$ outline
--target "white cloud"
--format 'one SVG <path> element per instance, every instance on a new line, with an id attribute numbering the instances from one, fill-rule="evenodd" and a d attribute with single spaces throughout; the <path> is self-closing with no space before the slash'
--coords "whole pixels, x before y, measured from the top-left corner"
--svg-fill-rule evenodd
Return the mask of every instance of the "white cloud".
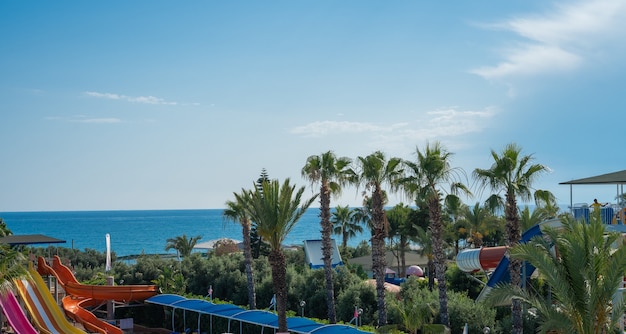
<path id="1" fill-rule="evenodd" d="M 109 93 L 89 92 L 85 92 L 84 94 L 91 97 L 107 99 L 114 100 L 121 100 L 136 103 L 148 104 L 161 105 L 177 105 L 177 102 L 172 102 L 164 100 L 164 99 L 152 96 L 142 96 L 134 97 L 125 95 Z"/>
<path id="2" fill-rule="evenodd" d="M 626 3 L 622 0 L 591 0 L 556 5 L 551 12 L 540 15 L 514 18 L 491 27 L 512 31 L 526 41 L 504 51 L 503 55 L 504 59 L 497 65 L 477 68 L 470 71 L 487 79 L 500 79 L 521 76 L 573 70 L 579 68 L 588 58 L 590 54 L 595 53 L 599 49 L 620 45 L 626 31 Z"/>
<path id="3" fill-rule="evenodd" d="M 481 132 L 490 125 L 489 119 L 496 113 L 496 109 L 491 107 L 479 111 L 461 110 L 457 107 L 450 107 L 435 110 L 422 114 L 422 118 L 400 123 L 380 124 L 365 122 L 331 121 L 318 121 L 293 128 L 290 132 L 305 137 L 332 137 L 348 134 L 352 135 L 361 134 L 357 139 L 370 146 L 387 149 L 391 151 L 413 146 L 416 142 L 420 142 L 446 139 L 452 141 L 463 135 Z"/>
<path id="4" fill-rule="evenodd" d="M 92 123 L 107 124 L 120 123 L 123 121 L 118 118 L 101 118 L 93 117 L 82 115 L 79 115 L 68 118 L 66 117 L 50 116 L 45 118 L 46 120 L 53 121 L 58 121 L 78 123 Z"/>
<path id="5" fill-rule="evenodd" d="M 92 123 L 107 124 L 120 123 L 121 121 L 120 119 L 116 118 L 79 118 L 70 120 L 71 122 L 84 123 Z"/>
<path id="6" fill-rule="evenodd" d="M 318 121 L 294 128 L 289 132 L 296 134 L 298 134 L 309 137 L 318 137 L 326 135 L 371 132 L 388 132 L 403 126 L 406 124 L 397 124 L 386 126 L 377 125 L 369 123 L 343 121 L 339 122 L 333 121 Z"/>

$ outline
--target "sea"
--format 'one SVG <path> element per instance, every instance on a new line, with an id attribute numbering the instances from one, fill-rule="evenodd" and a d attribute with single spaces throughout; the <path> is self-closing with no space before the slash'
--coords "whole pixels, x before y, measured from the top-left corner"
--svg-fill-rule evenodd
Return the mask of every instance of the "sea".
<path id="1" fill-rule="evenodd" d="M 81 250 L 90 249 L 106 253 L 106 234 L 110 235 L 111 250 L 119 257 L 143 254 L 176 254 L 176 250 L 165 251 L 166 239 L 184 235 L 189 238 L 201 235 L 199 243 L 222 238 L 242 240 L 241 225 L 223 219 L 223 209 L 200 209 L 198 210 L 143 210 L 121 211 L 66 211 L 44 212 L 0 212 L 0 216 L 14 235 L 41 234 L 65 241 L 66 242 L 52 245 Z M 309 208 L 284 240 L 284 246 L 302 246 L 305 240 L 321 239 L 319 208 Z M 349 240 L 348 246 L 356 246 L 363 240 L 369 241 L 370 233 L 364 229 L 364 232 Z M 41 244 L 32 246 L 47 247 L 53 244 Z M 334 236 L 338 245 L 341 241 L 340 236 Z"/>

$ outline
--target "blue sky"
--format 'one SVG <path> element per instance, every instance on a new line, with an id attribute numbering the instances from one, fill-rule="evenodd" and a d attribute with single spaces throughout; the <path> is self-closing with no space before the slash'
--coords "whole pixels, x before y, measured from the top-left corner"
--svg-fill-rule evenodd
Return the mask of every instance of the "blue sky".
<path id="1" fill-rule="evenodd" d="M 553 191 L 561 204 L 569 202 L 570 188 L 557 183 L 624 169 L 626 54 L 626 1 L 490 1 L 446 2 L 349 0 L 341 1 L 119 1 L 97 2 L 61 1 L 0 1 L 0 211 L 219 208 L 237 192 L 250 187 L 264 167 L 272 177 L 311 187 L 299 174 L 308 156 L 332 150 L 338 155 L 353 158 L 381 150 L 388 155 L 411 160 L 429 142 L 440 141 L 453 155 L 452 165 L 468 172 L 491 165 L 490 149 L 499 150 L 514 141 L 552 171 L 535 182 L 536 187 Z M 613 201 L 616 193 L 615 186 L 575 186 L 573 202 Z M 356 188 L 348 188 L 332 205 L 360 205 L 361 197 Z M 392 195 L 391 204 L 406 200 Z"/>

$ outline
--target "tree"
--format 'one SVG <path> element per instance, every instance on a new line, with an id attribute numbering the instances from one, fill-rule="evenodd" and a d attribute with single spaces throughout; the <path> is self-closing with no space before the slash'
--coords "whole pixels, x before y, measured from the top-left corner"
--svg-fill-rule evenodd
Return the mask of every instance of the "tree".
<path id="1" fill-rule="evenodd" d="M 551 295 L 545 297 L 537 295 L 513 285 L 504 285 L 496 287 L 487 297 L 487 301 L 493 303 L 503 303 L 511 298 L 527 302 L 538 311 L 541 333 L 568 333 L 587 334 L 612 333 L 617 331 L 618 322 L 624 313 L 624 302 L 615 302 L 614 297 L 621 286 L 626 268 L 626 249 L 621 233 L 607 233 L 598 212 L 590 217 L 590 224 L 578 222 L 569 216 L 561 217 L 562 228 L 546 228 L 543 232 L 547 238 L 537 236 L 528 243 L 515 245 L 510 251 L 510 256 L 516 259 L 526 261 L 534 265 L 550 289 Z"/>
<path id="2" fill-rule="evenodd" d="M 344 206 L 337 206 L 334 212 L 332 212 L 331 221 L 334 227 L 333 229 L 333 233 L 342 237 L 342 241 L 341 246 L 343 250 L 347 247 L 347 243 L 349 239 L 355 237 L 358 233 L 362 233 L 363 229 L 359 222 L 356 218 L 356 213 L 355 209 L 350 209 L 348 205 Z"/>
<path id="3" fill-rule="evenodd" d="M 161 272 L 156 279 L 150 281 L 158 286 L 160 291 L 163 293 L 180 294 L 184 294 L 186 290 L 186 285 L 184 277 L 181 272 L 177 272 L 172 266 L 166 266 L 161 269 Z"/>
<path id="4" fill-rule="evenodd" d="M 442 215 L 441 195 L 445 192 L 444 185 L 449 185 L 450 195 L 455 196 L 459 193 L 471 194 L 467 187 L 462 183 L 458 181 L 458 177 L 462 170 L 450 167 L 451 154 L 439 143 L 427 144 L 423 151 L 417 150 L 417 162 L 405 162 L 412 173 L 412 183 L 410 177 L 406 182 L 409 190 L 421 192 L 428 205 L 430 223 L 429 228 L 432 238 L 432 247 L 435 269 L 435 275 L 438 281 L 439 297 L 439 308 L 440 322 L 446 326 L 450 327 L 448 308 L 447 289 L 445 273 L 446 269 L 446 256 L 444 250 L 443 226 Z"/>
<path id="5" fill-rule="evenodd" d="M 387 321 L 387 313 L 385 301 L 385 296 L 384 279 L 386 263 L 385 254 L 385 240 L 387 233 L 384 206 L 385 194 L 384 196 L 383 186 L 387 185 L 394 191 L 397 187 L 397 181 L 403 177 L 402 159 L 396 158 L 391 158 L 387 160 L 383 152 L 377 151 L 365 157 L 358 157 L 358 161 L 360 169 L 357 184 L 365 187 L 364 193 L 371 192 L 371 199 L 372 203 L 371 208 L 372 234 L 371 242 L 372 244 L 372 267 L 376 282 L 376 286 L 378 306 L 378 326 L 384 326 Z"/>
<path id="6" fill-rule="evenodd" d="M 245 208 L 251 218 L 256 224 L 258 233 L 269 245 L 271 250 L 268 257 L 271 267 L 273 288 L 276 298 L 276 307 L 278 314 L 278 332 L 287 332 L 286 308 L 287 300 L 286 263 L 284 254 L 282 250 L 282 242 L 311 204 L 318 196 L 316 195 L 306 201 L 301 198 L 305 189 L 304 186 L 295 191 L 295 185 L 291 186 L 288 177 L 282 184 L 277 180 L 263 181 L 261 187 L 247 193 L 243 198 L 245 198 Z"/>
<path id="7" fill-rule="evenodd" d="M 253 261 L 251 243 L 251 220 L 245 208 L 246 200 L 244 197 L 247 193 L 243 190 L 241 194 L 234 193 L 235 201 L 227 201 L 223 215 L 226 220 L 239 223 L 242 227 L 242 232 L 245 269 L 248 285 L 248 300 L 249 308 L 252 310 L 256 309 L 256 298 L 254 278 L 253 267 Z"/>
<path id="8" fill-rule="evenodd" d="M 499 154 L 491 149 L 491 154 L 494 161 L 490 169 L 482 169 L 478 168 L 474 170 L 474 175 L 483 187 L 489 186 L 494 193 L 488 198 L 488 203 L 502 202 L 499 192 L 504 192 L 505 198 L 505 211 L 507 246 L 512 247 L 516 246 L 519 242 L 521 235 L 517 203 L 518 196 L 524 201 L 530 200 L 533 181 L 541 174 L 547 172 L 548 168 L 541 164 L 532 164 L 533 155 L 521 155 L 522 148 L 514 143 L 509 143 Z M 513 325 L 513 334 L 521 334 L 523 330 L 523 323 L 521 302 L 515 298 L 512 303 Z M 518 259 L 513 259 L 509 265 L 511 284 L 516 287 L 520 287 L 521 263 Z"/>
<path id="9" fill-rule="evenodd" d="M 171 249 L 175 249 L 180 256 L 184 258 L 184 257 L 188 257 L 191 253 L 194 247 L 197 243 L 203 236 L 198 236 L 192 237 L 188 239 L 185 233 L 181 236 L 178 236 L 174 238 L 170 238 L 166 239 L 165 251 L 169 251 Z"/>
<path id="10" fill-rule="evenodd" d="M 492 212 L 483 206 L 482 208 L 478 202 L 472 207 L 466 206 L 462 212 L 459 223 L 465 226 L 469 237 L 467 242 L 477 248 L 483 247 L 483 238 L 497 230 L 498 226 L 498 219 L 490 213 Z"/>
<path id="11" fill-rule="evenodd" d="M 350 167 L 351 159 L 345 157 L 337 158 L 332 151 L 328 151 L 318 156 L 314 155 L 309 157 L 301 171 L 302 176 L 310 181 L 312 185 L 318 182 L 320 183 L 320 190 L 319 194 L 320 202 L 320 220 L 322 240 L 322 257 L 324 264 L 324 268 L 326 279 L 326 287 L 328 314 L 329 323 L 336 323 L 335 303 L 332 273 L 332 246 L 331 242 L 332 226 L 330 219 L 330 200 L 332 195 L 340 195 L 343 186 L 349 181 L 355 179 L 355 173 Z"/>
<path id="12" fill-rule="evenodd" d="M 411 215 L 412 209 L 402 203 L 401 203 L 386 212 L 386 213 L 389 224 L 389 236 L 394 254 L 398 262 L 398 270 L 400 277 L 406 277 L 406 259 L 405 255 L 406 251 L 409 247 L 411 238 L 417 236 L 417 229 L 418 225 L 414 223 L 411 219 L 415 215 Z M 397 238 L 397 247 L 393 247 L 394 239 Z"/>

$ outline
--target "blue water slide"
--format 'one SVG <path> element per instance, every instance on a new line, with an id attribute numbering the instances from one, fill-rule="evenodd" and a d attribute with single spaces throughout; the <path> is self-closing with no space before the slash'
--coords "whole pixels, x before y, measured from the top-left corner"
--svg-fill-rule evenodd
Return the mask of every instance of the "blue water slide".
<path id="1" fill-rule="evenodd" d="M 477 301 L 484 299 L 491 290 L 497 285 L 501 283 L 506 283 L 510 282 L 509 259 L 505 254 L 490 277 L 486 285 L 481 292 L 477 299 Z M 532 239 L 533 237 L 542 235 L 540 224 L 537 224 L 523 233 L 521 238 L 520 243 L 526 243 Z M 529 263 L 525 262 L 522 271 L 522 280 L 527 280 L 536 268 Z"/>

